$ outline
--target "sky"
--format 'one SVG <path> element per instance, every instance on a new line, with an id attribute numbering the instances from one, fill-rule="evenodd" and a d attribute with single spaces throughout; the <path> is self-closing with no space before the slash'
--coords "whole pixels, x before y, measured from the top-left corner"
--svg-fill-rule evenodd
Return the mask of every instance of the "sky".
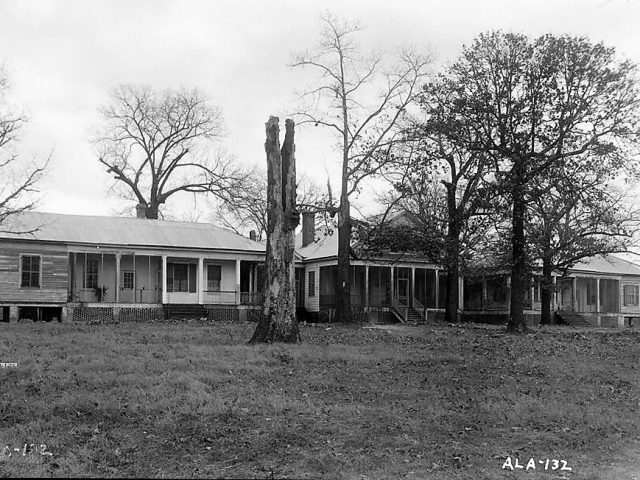
<path id="1" fill-rule="evenodd" d="M 640 0 L 466 0 L 323 1 L 281 0 L 259 1 L 140 0 L 0 0 L 0 59 L 9 75 L 12 101 L 26 108 L 30 120 L 19 147 L 24 162 L 53 153 L 48 176 L 40 183 L 41 199 L 38 209 L 50 212 L 107 216 L 122 211 L 122 201 L 109 195 L 110 178 L 98 161 L 96 152 L 90 141 L 90 130 L 99 124 L 98 107 L 109 103 L 108 90 L 123 83 L 144 84 L 156 89 L 181 86 L 198 88 L 225 113 L 225 135 L 220 144 L 244 164 L 266 166 L 264 147 L 264 125 L 270 115 L 284 116 L 295 109 L 297 93 L 309 85 L 309 78 L 287 66 L 293 53 L 314 47 L 321 12 L 329 11 L 346 18 L 359 20 L 364 28 L 359 38 L 363 49 L 390 51 L 406 44 L 435 51 L 434 69 L 455 59 L 462 47 L 483 31 L 498 29 L 535 36 L 547 33 L 582 35 L 615 47 L 620 56 L 640 64 Z M 296 132 L 297 170 L 324 185 L 328 173 L 337 191 L 339 160 L 334 141 L 308 126 Z M 194 207 L 191 199 L 183 197 L 170 206 L 170 213 L 178 218 L 202 211 L 203 220 L 209 220 L 205 201 Z"/>

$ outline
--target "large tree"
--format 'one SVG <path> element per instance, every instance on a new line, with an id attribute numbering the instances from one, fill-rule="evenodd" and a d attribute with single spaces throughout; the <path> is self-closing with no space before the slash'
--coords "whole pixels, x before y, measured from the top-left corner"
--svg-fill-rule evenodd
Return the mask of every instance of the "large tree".
<path id="1" fill-rule="evenodd" d="M 93 138 L 99 153 L 99 160 L 113 176 L 115 189 L 124 197 L 145 206 L 146 218 L 157 219 L 162 206 L 173 196 L 181 192 L 222 194 L 240 179 L 238 172 L 231 159 L 212 143 L 222 135 L 223 119 L 221 110 L 211 104 L 199 90 L 181 88 L 156 91 L 147 86 L 123 85 L 111 91 L 111 102 L 100 109 L 102 121 Z"/>
<path id="2" fill-rule="evenodd" d="M 628 200 L 613 181 L 605 181 L 610 176 L 605 163 L 601 163 L 596 159 L 592 161 L 577 158 L 568 165 L 556 168 L 552 167 L 539 176 L 532 189 L 533 194 L 529 202 L 527 227 L 531 260 L 541 264 L 541 324 L 552 323 L 551 306 L 553 294 L 552 274 L 555 270 L 563 273 L 580 261 L 594 256 L 627 251 L 632 244 L 634 234 L 637 230 L 638 214 L 637 209 L 629 204 Z"/>
<path id="3" fill-rule="evenodd" d="M 266 139 L 265 146 L 268 168 L 267 204 L 268 209 L 266 257 L 266 287 L 263 313 L 249 342 L 250 344 L 279 342 L 294 343 L 300 342 L 300 335 L 296 315 L 295 260 L 295 248 L 294 231 L 299 223 L 299 213 L 296 209 L 296 174 L 295 161 L 294 122 L 288 118 L 285 122 L 285 136 L 281 149 L 279 137 L 279 118 L 271 116 L 266 125 Z"/>
<path id="4" fill-rule="evenodd" d="M 447 271 L 445 310 L 445 321 L 458 322 L 461 255 L 470 251 L 470 237 L 475 237 L 482 224 L 476 217 L 487 212 L 487 189 L 484 181 L 489 174 L 490 164 L 488 157 L 483 151 L 473 148 L 481 139 L 475 126 L 469 124 L 461 114 L 464 109 L 463 102 L 457 94 L 462 87 L 454 76 L 441 75 L 436 80 L 425 85 L 418 99 L 425 118 L 409 129 L 411 140 L 417 144 L 417 154 L 409 160 L 413 168 L 413 177 L 428 179 L 437 178 L 443 190 L 444 216 L 440 221 L 446 225 L 446 233 L 443 240 L 444 254 L 442 259 Z M 418 190 L 414 187 L 407 191 L 409 195 Z M 438 212 L 423 212 L 431 216 Z"/>
<path id="5" fill-rule="evenodd" d="M 614 50 L 581 38 L 547 35 L 532 40 L 523 35 L 492 32 L 478 36 L 453 65 L 451 71 L 460 81 L 465 118 L 485 141 L 472 147 L 490 156 L 497 172 L 497 178 L 511 205 L 511 298 L 508 331 L 525 331 L 524 303 L 528 262 L 526 227 L 527 198 L 532 194 L 532 186 L 537 176 L 554 165 L 560 165 L 574 157 L 589 158 L 590 154 L 608 163 L 612 169 L 618 167 L 637 140 L 639 95 L 635 81 L 636 67 L 628 61 L 616 61 Z"/>
<path id="6" fill-rule="evenodd" d="M 2 180 L 0 187 L 0 229 L 15 232 L 22 232 L 20 225 L 11 221 L 11 217 L 34 208 L 36 200 L 33 193 L 37 192 L 36 184 L 44 174 L 50 157 L 42 161 L 36 161 L 25 163 L 19 158 L 17 147 L 21 131 L 27 122 L 27 118 L 23 111 L 10 103 L 6 97 L 8 89 L 8 80 L 4 68 L 0 67 L 0 176 Z"/>
<path id="7" fill-rule="evenodd" d="M 408 51 L 401 52 L 396 61 L 386 66 L 383 57 L 374 55 L 368 58 L 363 55 L 356 41 L 360 26 L 356 23 L 340 19 L 329 13 L 321 17 L 320 40 L 314 51 L 297 54 L 292 63 L 292 67 L 301 67 L 315 72 L 317 76 L 315 87 L 308 90 L 304 96 L 312 100 L 309 107 L 300 114 L 301 123 L 306 122 L 327 127 L 337 138 L 340 148 L 341 179 L 340 192 L 337 209 L 338 225 L 338 280 L 336 286 L 336 321 L 351 322 L 350 289 L 350 255 L 352 225 L 351 208 L 351 197 L 358 192 L 362 182 L 367 178 L 378 173 L 391 158 L 394 145 L 403 139 L 398 126 L 404 116 L 406 107 L 412 102 L 424 79 L 432 55 L 419 55 Z"/>

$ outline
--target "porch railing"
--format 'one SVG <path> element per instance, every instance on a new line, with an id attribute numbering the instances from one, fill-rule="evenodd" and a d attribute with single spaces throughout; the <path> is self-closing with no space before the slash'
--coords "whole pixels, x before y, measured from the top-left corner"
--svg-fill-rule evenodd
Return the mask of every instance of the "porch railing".
<path id="1" fill-rule="evenodd" d="M 264 302 L 264 292 L 241 292 L 241 305 L 262 305 Z"/>
<path id="2" fill-rule="evenodd" d="M 204 304 L 236 304 L 236 291 L 212 291 L 206 290 L 203 292 L 204 300 Z"/>
<path id="3" fill-rule="evenodd" d="M 337 299 L 337 295 L 333 294 L 320 294 L 319 298 L 320 306 L 331 307 L 335 306 Z M 364 295 L 352 294 L 350 297 L 351 301 L 351 305 L 356 306 L 365 306 Z"/>

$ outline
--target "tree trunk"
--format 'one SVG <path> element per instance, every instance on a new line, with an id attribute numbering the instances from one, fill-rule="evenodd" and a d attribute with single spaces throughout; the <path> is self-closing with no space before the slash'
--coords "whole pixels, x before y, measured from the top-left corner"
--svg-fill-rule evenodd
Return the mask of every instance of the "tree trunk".
<path id="1" fill-rule="evenodd" d="M 265 145 L 268 167 L 268 178 L 267 197 L 268 211 L 265 303 L 263 313 L 249 344 L 280 342 L 296 343 L 300 341 L 300 337 L 296 314 L 294 247 L 294 231 L 299 222 L 299 215 L 295 208 L 296 194 L 294 124 L 292 120 L 287 119 L 285 123 L 286 131 L 282 151 L 280 151 L 278 117 L 271 117 L 266 125 L 266 141 Z"/>
<path id="2" fill-rule="evenodd" d="M 445 310 L 445 322 L 456 323 L 459 321 L 458 313 L 459 307 L 459 269 L 460 247 L 460 233 L 461 229 L 457 211 L 455 185 L 446 183 L 447 193 L 448 215 L 449 218 L 446 243 L 447 275 Z"/>
<path id="3" fill-rule="evenodd" d="M 542 275 L 541 290 L 541 324 L 549 325 L 553 323 L 551 313 L 551 304 L 553 296 L 553 285 L 552 272 L 553 270 L 550 258 L 545 256 L 543 259 Z"/>
<path id="4" fill-rule="evenodd" d="M 524 313 L 524 302 L 526 283 L 527 266 L 526 261 L 524 224 L 525 220 L 526 207 L 523 189 L 523 183 L 519 180 L 523 177 L 518 171 L 524 167 L 519 165 L 523 159 L 518 159 L 514 168 L 516 181 L 514 182 L 512 194 L 513 202 L 512 231 L 512 258 L 511 281 L 511 295 L 509 320 L 507 326 L 507 332 L 523 332 L 527 331 L 526 323 Z"/>
<path id="5" fill-rule="evenodd" d="M 350 207 L 348 197 L 343 195 L 341 201 L 341 206 L 338 215 L 338 276 L 336 288 L 336 315 L 335 319 L 337 322 L 350 323 L 352 319 L 350 291 L 350 248 L 351 230 Z"/>

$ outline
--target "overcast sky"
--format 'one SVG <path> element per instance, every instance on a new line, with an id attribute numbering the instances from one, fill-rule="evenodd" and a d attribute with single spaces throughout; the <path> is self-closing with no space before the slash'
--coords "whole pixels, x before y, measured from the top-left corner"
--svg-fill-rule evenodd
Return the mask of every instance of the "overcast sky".
<path id="1" fill-rule="evenodd" d="M 38 209 L 49 212 L 111 215 L 119 206 L 107 196 L 110 178 L 99 164 L 89 140 L 89 128 L 98 122 L 97 107 L 107 102 L 109 89 L 121 83 L 144 83 L 156 88 L 184 86 L 201 88 L 224 112 L 227 134 L 222 143 L 244 163 L 266 165 L 263 146 L 265 122 L 271 114 L 281 115 L 295 106 L 294 90 L 301 88 L 301 77 L 286 66 L 292 53 L 314 46 L 320 11 L 328 10 L 351 19 L 359 19 L 365 28 L 360 41 L 367 48 L 391 49 L 408 44 L 435 49 L 439 65 L 450 61 L 479 33 L 495 28 L 536 36 L 547 32 L 584 35 L 616 48 L 621 56 L 640 63 L 640 0 L 546 0 L 530 1 L 502 0 L 457 0 L 329 1 L 202 1 L 152 0 L 58 1 L 0 0 L 0 56 L 10 76 L 12 98 L 27 108 L 31 119 L 20 148 L 24 159 L 54 151 L 51 171 L 41 186 L 43 201 Z M 332 142 L 320 142 L 311 130 L 300 129 L 297 134 L 297 169 L 325 183 L 325 170 L 334 174 L 338 156 Z M 171 212 L 180 217 L 182 205 L 174 205 Z"/>

